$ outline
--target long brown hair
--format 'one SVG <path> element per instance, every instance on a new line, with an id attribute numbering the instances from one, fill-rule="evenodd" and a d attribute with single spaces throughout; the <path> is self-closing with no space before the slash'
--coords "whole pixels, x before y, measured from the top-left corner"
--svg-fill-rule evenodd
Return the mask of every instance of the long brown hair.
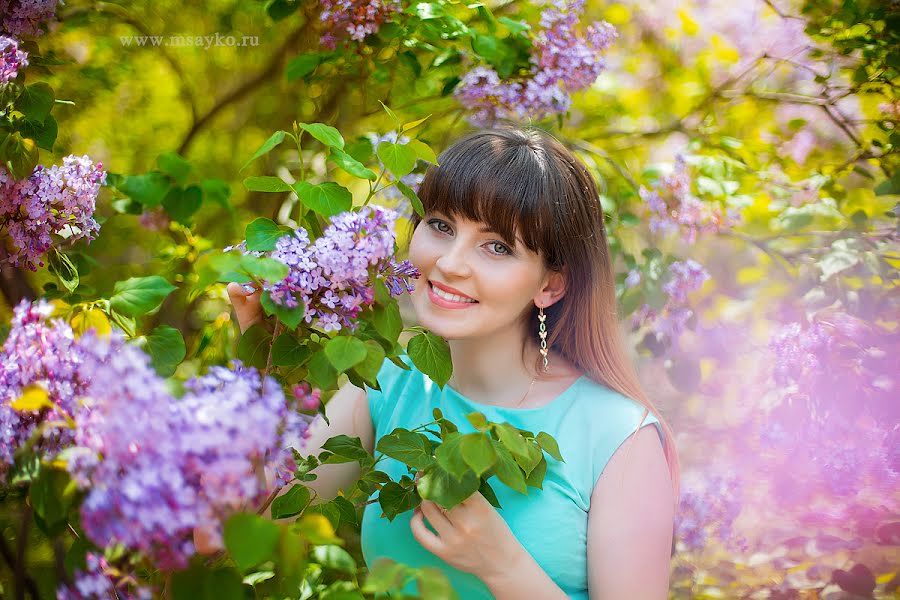
<path id="1" fill-rule="evenodd" d="M 549 345 L 594 380 L 642 404 L 645 408 L 638 430 L 650 411 L 658 418 L 664 433 L 664 450 L 677 500 L 679 493 L 680 470 L 672 429 L 641 388 L 635 367 L 629 357 L 619 328 L 613 269 L 599 195 L 593 178 L 582 162 L 550 134 L 534 127 L 507 126 L 470 132 L 446 149 L 438 158 L 439 166 L 430 166 L 418 191 L 426 212 L 433 210 L 487 224 L 511 245 L 519 237 L 530 250 L 542 255 L 547 268 L 565 274 L 566 290 L 563 297 L 545 310 Z M 537 307 L 532 305 L 528 316 L 529 334 L 538 344 Z M 422 218 L 413 213 L 410 233 L 418 226 Z"/>

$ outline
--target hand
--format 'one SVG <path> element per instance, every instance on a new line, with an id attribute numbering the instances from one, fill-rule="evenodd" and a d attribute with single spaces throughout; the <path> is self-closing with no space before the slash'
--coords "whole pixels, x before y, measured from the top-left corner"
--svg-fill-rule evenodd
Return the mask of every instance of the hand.
<path id="1" fill-rule="evenodd" d="M 411 518 L 411 530 L 416 540 L 425 548 L 449 564 L 462 571 L 473 574 L 484 581 L 507 573 L 526 551 L 516 538 L 496 509 L 486 500 L 479 491 L 468 499 L 448 511 L 433 502 L 424 499 Z M 438 535 L 425 528 L 424 518 L 428 520 Z"/>
<path id="2" fill-rule="evenodd" d="M 231 304 L 234 306 L 239 326 L 242 334 L 253 325 L 258 323 L 262 323 L 264 319 L 264 314 L 260 302 L 262 293 L 260 289 L 251 293 L 244 289 L 242 285 L 235 282 L 230 282 L 226 288 Z"/>

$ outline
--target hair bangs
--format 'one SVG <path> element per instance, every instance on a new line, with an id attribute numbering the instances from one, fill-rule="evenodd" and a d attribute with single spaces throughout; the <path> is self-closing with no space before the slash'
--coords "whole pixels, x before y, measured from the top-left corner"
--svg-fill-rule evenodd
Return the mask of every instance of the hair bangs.
<path id="1" fill-rule="evenodd" d="M 549 207 L 560 204 L 553 194 L 553 174 L 541 149 L 531 147 L 528 139 L 517 136 L 498 138 L 495 134 L 480 132 L 466 137 L 440 155 L 439 166 L 431 167 L 418 190 L 424 209 L 483 223 L 498 234 L 510 245 L 524 244 L 531 251 L 544 255 L 550 265 L 554 264 L 554 221 Z"/>

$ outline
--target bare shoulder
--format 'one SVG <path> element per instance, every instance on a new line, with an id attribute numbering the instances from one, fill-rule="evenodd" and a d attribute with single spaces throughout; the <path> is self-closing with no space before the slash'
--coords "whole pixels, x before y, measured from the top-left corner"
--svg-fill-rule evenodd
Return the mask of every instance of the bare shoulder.
<path id="1" fill-rule="evenodd" d="M 596 483 L 591 496 L 591 513 L 604 513 L 616 515 L 631 511 L 657 517 L 670 527 L 674 514 L 674 496 L 670 473 L 662 444 L 655 425 L 648 424 L 641 427 L 635 435 L 630 435 L 614 453 Z"/>

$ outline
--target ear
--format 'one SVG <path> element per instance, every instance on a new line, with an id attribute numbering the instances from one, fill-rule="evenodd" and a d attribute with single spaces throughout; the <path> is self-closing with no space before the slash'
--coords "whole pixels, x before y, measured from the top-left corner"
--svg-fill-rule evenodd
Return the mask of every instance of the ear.
<path id="1" fill-rule="evenodd" d="M 548 270 L 543 286 L 539 292 L 534 298 L 535 305 L 546 308 L 560 300 L 565 295 L 566 289 L 566 273 L 564 268 L 563 271 L 558 271 Z"/>

